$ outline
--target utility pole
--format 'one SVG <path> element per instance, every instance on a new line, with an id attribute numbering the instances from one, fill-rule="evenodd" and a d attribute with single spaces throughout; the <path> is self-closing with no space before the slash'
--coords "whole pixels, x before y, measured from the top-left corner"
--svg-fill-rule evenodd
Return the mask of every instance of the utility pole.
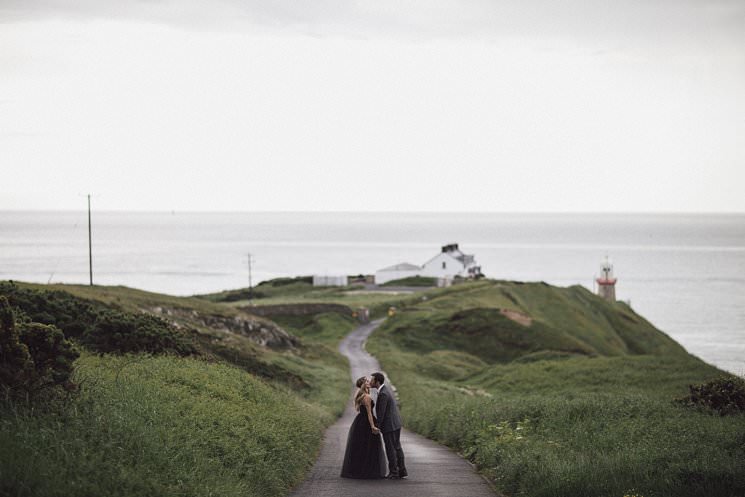
<path id="1" fill-rule="evenodd" d="M 89 194 L 87 195 L 88 207 L 88 217 L 89 251 L 89 278 L 90 278 L 89 282 L 90 286 L 93 286 L 92 256 L 92 239 L 91 216 L 91 195 Z"/>
<path id="2" fill-rule="evenodd" d="M 252 256 L 249 252 L 248 255 L 248 271 L 249 291 L 248 296 L 249 304 L 252 304 L 253 295 L 252 290 Z"/>

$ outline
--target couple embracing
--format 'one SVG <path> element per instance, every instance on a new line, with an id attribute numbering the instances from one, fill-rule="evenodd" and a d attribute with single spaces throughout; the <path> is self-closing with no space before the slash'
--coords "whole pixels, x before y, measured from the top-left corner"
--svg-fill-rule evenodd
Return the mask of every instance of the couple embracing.
<path id="1" fill-rule="evenodd" d="M 370 378 L 362 377 L 356 381 L 357 390 L 354 397 L 354 407 L 358 413 L 350 427 L 341 475 L 347 478 L 370 479 L 385 478 L 396 480 L 408 477 L 404 462 L 404 454 L 400 444 L 401 420 L 396 400 L 382 373 L 376 371 Z M 373 400 L 370 394 L 370 388 L 377 389 L 377 399 Z M 387 455 L 389 475 L 385 476 L 385 461 Z M 385 456 L 383 449 L 385 444 Z"/>

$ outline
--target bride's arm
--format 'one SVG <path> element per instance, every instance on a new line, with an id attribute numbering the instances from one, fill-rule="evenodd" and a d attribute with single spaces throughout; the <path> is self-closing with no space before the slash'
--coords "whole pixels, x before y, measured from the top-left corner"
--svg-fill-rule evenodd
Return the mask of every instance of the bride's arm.
<path id="1" fill-rule="evenodd" d="M 363 398 L 363 402 L 367 408 L 367 412 L 368 420 L 374 434 L 379 434 L 379 429 L 375 425 L 372 413 L 371 399 L 369 395 L 365 395 Z"/>

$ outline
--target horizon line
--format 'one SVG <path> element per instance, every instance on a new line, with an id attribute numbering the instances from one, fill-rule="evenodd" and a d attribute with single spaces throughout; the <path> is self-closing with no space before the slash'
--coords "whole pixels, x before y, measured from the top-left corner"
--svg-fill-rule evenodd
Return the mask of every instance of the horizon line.
<path id="1" fill-rule="evenodd" d="M 443 214 L 510 214 L 533 215 L 570 215 L 574 214 L 591 215 L 745 215 L 745 211 L 703 211 L 641 210 L 637 211 L 629 210 L 607 211 L 579 210 L 553 211 L 537 211 L 527 210 L 523 211 L 489 210 L 372 210 L 365 209 L 357 210 L 294 210 L 286 209 L 269 210 L 265 209 L 253 210 L 225 210 L 165 209 L 92 209 L 93 212 L 104 213 L 168 214 L 288 214 Z M 75 209 L 67 208 L 60 209 L 48 208 L 0 208 L 0 212 L 37 213 L 62 213 L 87 212 L 86 208 Z"/>

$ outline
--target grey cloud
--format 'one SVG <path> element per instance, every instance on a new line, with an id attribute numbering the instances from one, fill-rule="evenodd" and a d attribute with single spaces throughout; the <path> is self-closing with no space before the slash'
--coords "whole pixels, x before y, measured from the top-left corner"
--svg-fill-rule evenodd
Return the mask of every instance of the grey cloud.
<path id="1" fill-rule="evenodd" d="M 616 46 L 682 45 L 706 48 L 745 44 L 745 3 L 740 0 L 705 1 L 701 0 L 627 0 L 621 1 L 573 0 L 562 2 L 546 0 L 510 1 L 478 0 L 374 0 L 366 2 L 345 0 L 320 0 L 308 1 L 286 0 L 134 0 L 126 1 L 104 0 L 38 0 L 0 0 L 0 21 L 10 22 L 43 19 L 85 19 L 96 18 L 153 22 L 198 29 L 245 30 L 255 27 L 274 30 L 284 30 L 316 36 L 376 37 L 385 36 L 420 38 L 520 38 L 600 42 L 594 53 Z"/>

